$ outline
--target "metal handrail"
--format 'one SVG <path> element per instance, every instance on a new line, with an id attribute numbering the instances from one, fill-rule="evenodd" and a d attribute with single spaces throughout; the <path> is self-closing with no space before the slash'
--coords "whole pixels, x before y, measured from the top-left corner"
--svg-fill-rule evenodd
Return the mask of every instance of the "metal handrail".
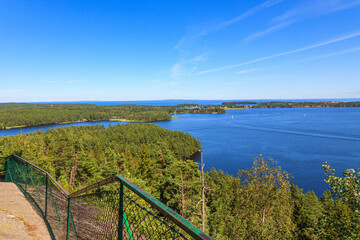
<path id="1" fill-rule="evenodd" d="M 20 157 L 14 154 L 11 156 L 13 156 L 29 165 L 38 170 L 46 174 L 51 180 L 59 189 L 64 195 L 68 198 L 70 194 L 51 176 L 48 172 L 35 165 Z"/>
<path id="2" fill-rule="evenodd" d="M 130 189 L 141 198 L 168 218 L 179 227 L 185 231 L 195 239 L 198 240 L 211 240 L 212 238 L 207 235 L 193 225 L 187 220 L 178 214 L 173 210 L 151 195 L 127 179 L 119 175 L 116 175 L 120 182 Z"/>
<path id="3" fill-rule="evenodd" d="M 82 194 L 83 193 L 85 193 L 97 188 L 101 187 L 102 186 L 113 182 L 117 180 L 118 180 L 115 175 L 108 178 L 91 185 L 75 192 L 69 195 L 69 198 L 74 198 Z"/>
<path id="4" fill-rule="evenodd" d="M 186 232 L 196 240 L 211 240 L 212 238 L 207 235 L 193 225 L 187 220 L 178 214 L 173 210 L 151 195 L 136 185 L 129 180 L 125 178 L 120 175 L 115 175 L 103 180 L 98 182 L 90 186 L 84 188 L 69 195 L 69 198 L 74 198 L 79 196 L 83 193 L 85 193 L 102 186 L 113 182 L 118 181 L 124 185 L 137 195 L 144 200 L 161 213 L 172 221 L 176 225 Z"/>
<path id="5" fill-rule="evenodd" d="M 16 184 L 23 193 L 25 196 L 27 198 L 32 202 L 39 211 L 39 212 L 42 216 L 45 223 L 48 229 L 51 239 L 55 240 L 55 237 L 50 224 L 46 216 L 47 216 L 47 201 L 49 177 L 50 177 L 50 179 L 54 180 L 52 176 L 48 173 L 42 169 L 38 167 L 16 155 L 11 155 L 7 157 L 8 161 L 14 160 L 20 162 L 25 166 L 29 166 L 34 168 L 38 170 L 44 174 L 46 179 L 46 189 L 45 204 L 44 211 L 42 208 L 39 204 L 34 198 L 28 191 L 27 189 L 27 185 L 25 182 L 25 188 L 19 184 L 18 183 L 16 179 L 14 182 L 14 177 L 16 177 L 11 174 L 11 170 L 9 173 L 10 180 Z M 54 186 L 59 187 L 59 192 L 67 199 L 66 190 L 64 194 L 61 190 L 62 188 L 55 180 Z M 17 163 L 15 162 L 17 168 L 20 172 L 21 177 L 26 183 L 26 179 L 20 169 Z M 33 186 L 35 188 L 39 198 L 40 198 L 40 195 L 38 190 L 34 183 L 34 182 L 30 174 L 30 178 Z M 54 202 L 54 206 L 56 210 L 56 205 Z M 50 193 L 51 195 L 51 191 L 50 189 Z M 8 166 L 7 169 L 5 170 L 8 170 Z M 53 198 L 52 194 L 51 197 Z"/>

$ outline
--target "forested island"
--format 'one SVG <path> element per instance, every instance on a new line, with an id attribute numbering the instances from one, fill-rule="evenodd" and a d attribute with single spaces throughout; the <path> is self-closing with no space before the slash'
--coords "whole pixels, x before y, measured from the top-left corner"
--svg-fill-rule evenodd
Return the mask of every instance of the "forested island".
<path id="1" fill-rule="evenodd" d="M 172 114 L 191 113 L 213 113 L 211 114 L 225 113 L 226 111 L 219 105 L 208 105 L 190 104 L 179 104 L 175 106 L 160 106 L 161 109 L 166 109 Z"/>
<path id="2" fill-rule="evenodd" d="M 102 126 L 62 127 L 53 129 L 12 136 L 0 137 L 0 156 L 16 154 L 45 169 L 59 181 L 65 188 L 71 192 L 114 174 L 120 174 L 128 178 L 199 227 L 201 223 L 200 205 L 202 188 L 201 175 L 198 164 L 189 159 L 193 154 L 201 149 L 200 142 L 190 135 L 182 132 L 167 130 L 153 124 L 120 124 L 106 128 Z M 238 176 L 232 176 L 213 169 L 205 175 L 206 231 L 215 239 L 360 239 L 360 213 L 359 183 L 360 171 L 348 170 L 341 178 L 335 177 L 334 170 L 328 164 L 323 165 L 325 173 L 324 177 L 329 186 L 330 191 L 326 191 L 319 199 L 313 192 L 303 193 L 301 189 L 291 183 L 291 175 L 277 166 L 275 160 L 268 160 L 259 156 L 255 160 L 252 168 L 238 171 Z"/>
<path id="3" fill-rule="evenodd" d="M 323 102 L 278 102 L 274 101 L 270 102 L 259 102 L 243 101 L 239 101 L 237 102 L 223 102 L 222 105 L 225 108 L 307 108 L 312 107 L 310 108 L 327 107 L 360 107 L 360 101 L 348 102 L 338 102 L 334 101 L 330 102 L 325 101 Z"/>
<path id="4" fill-rule="evenodd" d="M 0 129 L 4 129 L 20 127 L 29 127 L 36 126 L 57 124 L 75 122 L 96 121 L 109 120 L 135 122 L 144 122 L 167 121 L 172 119 L 171 114 L 176 113 L 223 113 L 226 111 L 218 106 L 214 106 L 210 105 L 206 106 L 202 106 L 194 104 L 171 106 L 158 106 L 136 105 L 107 105 L 99 106 L 92 104 L 38 104 L 16 103 L 4 103 L 0 105 Z"/>

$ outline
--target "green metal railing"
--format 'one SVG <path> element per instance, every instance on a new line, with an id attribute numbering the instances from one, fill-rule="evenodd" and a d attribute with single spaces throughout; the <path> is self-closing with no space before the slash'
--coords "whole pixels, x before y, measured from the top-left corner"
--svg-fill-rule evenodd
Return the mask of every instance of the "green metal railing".
<path id="1" fill-rule="evenodd" d="M 62 188 L 50 174 L 16 155 L 6 157 L 6 173 L 5 180 L 16 184 L 33 205 L 37 208 L 49 230 L 50 235 L 52 239 L 116 239 L 120 240 L 151 239 L 212 239 L 189 222 L 155 198 L 125 178 L 119 175 L 112 176 L 104 180 L 71 194 Z"/>
<path id="2" fill-rule="evenodd" d="M 67 239 L 66 226 L 67 219 L 72 216 L 67 214 L 68 200 L 69 193 L 61 187 L 51 175 L 42 169 L 15 155 L 13 155 L 6 158 L 6 170 L 5 181 L 15 183 L 27 198 L 36 208 L 43 218 L 52 239 Z"/>

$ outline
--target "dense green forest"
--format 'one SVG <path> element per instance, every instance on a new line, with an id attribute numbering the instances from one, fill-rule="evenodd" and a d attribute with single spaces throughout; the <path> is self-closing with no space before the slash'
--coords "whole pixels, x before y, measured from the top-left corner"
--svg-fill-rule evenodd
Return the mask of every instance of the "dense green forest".
<path id="1" fill-rule="evenodd" d="M 226 102 L 222 103 L 223 106 L 227 108 L 296 108 L 317 107 L 360 107 L 360 101 L 350 102 L 274 102 L 247 102 L 243 101 L 245 102 Z"/>
<path id="2" fill-rule="evenodd" d="M 0 129 L 3 129 L 15 127 L 27 127 L 45 125 L 57 124 L 69 122 L 87 121 L 118 120 L 140 122 L 149 122 L 171 120 L 171 114 L 176 113 L 221 113 L 226 112 L 218 106 L 202 106 L 191 104 L 187 106 L 180 105 L 176 106 L 157 106 L 135 105 L 111 105 L 99 106 L 91 104 L 37 104 L 15 103 L 5 103 L 0 105 Z"/>
<path id="3" fill-rule="evenodd" d="M 128 178 L 188 219 L 200 229 L 201 225 L 200 205 L 202 188 L 201 175 L 198 164 L 190 160 L 191 155 L 201 148 L 199 141 L 185 133 L 167 130 L 153 124 L 128 124 L 112 126 L 87 126 L 50 129 L 45 133 L 41 131 L 0 138 L 0 156 L 17 154 L 45 169 L 57 179 L 65 188 L 71 192 L 114 174 L 119 173 Z M 258 156 L 255 160 L 252 168 L 239 171 L 237 176 L 232 176 L 213 169 L 205 175 L 206 232 L 216 239 L 360 239 L 360 206 L 359 187 L 360 170 L 349 170 L 341 177 L 335 177 L 335 171 L 326 162 L 323 166 L 325 173 L 324 177 L 330 188 L 319 198 L 312 192 L 303 193 L 301 189 L 291 183 L 291 176 L 277 165 L 275 161 Z"/>
<path id="4" fill-rule="evenodd" d="M 86 121 L 95 121 L 115 119 L 119 120 L 124 119 L 131 121 L 145 122 L 146 121 L 154 121 L 171 120 L 171 117 L 168 111 L 151 106 L 127 105 L 116 105 L 98 106 L 90 104 L 28 104 L 9 103 L 5 104 L 0 104 L 0 128 L 24 126 L 34 126 L 56 124 L 67 122 Z"/>
<path id="5" fill-rule="evenodd" d="M 240 106 L 249 105 L 253 105 L 257 104 L 257 102 L 251 101 L 235 101 L 231 102 L 223 102 L 222 104 L 223 106 L 228 108 L 232 108 Z"/>
<path id="6" fill-rule="evenodd" d="M 271 102 L 259 103 L 255 106 L 252 107 L 254 108 L 293 108 L 314 107 L 360 107 L 360 101 L 356 101 L 358 102 Z"/>
<path id="7" fill-rule="evenodd" d="M 189 104 L 179 104 L 175 106 L 161 106 L 161 108 L 166 109 L 171 113 L 215 113 L 213 114 L 220 113 L 224 113 L 226 112 L 221 106 L 217 105 L 207 105 Z"/>

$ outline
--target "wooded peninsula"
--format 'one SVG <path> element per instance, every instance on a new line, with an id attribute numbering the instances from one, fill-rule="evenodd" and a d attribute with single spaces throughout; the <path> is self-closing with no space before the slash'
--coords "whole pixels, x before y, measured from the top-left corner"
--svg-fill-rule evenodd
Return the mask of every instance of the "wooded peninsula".
<path id="1" fill-rule="evenodd" d="M 202 217 L 205 216 L 205 231 L 215 239 L 360 239 L 360 205 L 359 190 L 360 170 L 349 169 L 340 177 L 335 177 L 335 171 L 326 162 L 323 166 L 325 174 L 324 178 L 330 188 L 319 199 L 312 191 L 305 193 L 291 182 L 291 175 L 278 166 L 275 161 L 258 156 L 250 169 L 239 170 L 237 176 L 228 175 L 222 171 L 213 169 L 205 174 L 205 187 L 202 186 L 199 165 L 189 158 L 201 148 L 200 142 L 190 135 L 182 132 L 167 130 L 153 124 L 119 124 L 106 128 L 101 125 L 74 127 L 63 127 L 17 135 L 0 137 L 0 156 L 19 155 L 47 171 L 59 181 L 61 185 L 71 192 L 94 183 L 114 174 L 120 174 L 129 179 L 186 218 L 193 224 L 200 228 L 202 223 Z M 201 214 L 201 201 L 205 201 L 206 216 Z M 202 199 L 201 191 L 205 188 L 205 199 Z"/>
<path id="2" fill-rule="evenodd" d="M 259 102 L 243 101 L 239 101 L 237 102 L 223 102 L 222 105 L 226 108 L 308 108 L 329 107 L 360 107 L 360 101 L 348 102 L 294 102 L 278 102 L 274 101 L 270 102 Z"/>
<path id="3" fill-rule="evenodd" d="M 108 120 L 132 122 L 145 122 L 168 121 L 172 119 L 172 114 L 193 113 L 197 114 L 206 113 L 218 114 L 219 113 L 225 113 L 227 109 L 231 109 L 238 108 L 242 109 L 251 108 L 296 108 L 319 107 L 360 107 L 360 101 L 354 102 L 263 102 L 239 101 L 237 102 L 225 102 L 220 105 L 179 104 L 174 106 L 124 105 L 105 105 L 83 104 L 42 104 L 20 103 L 4 103 L 0 104 L 0 129 L 4 129 L 58 124 L 65 123 Z"/>
<path id="4" fill-rule="evenodd" d="M 27 127 L 75 122 L 77 122 L 111 120 L 117 121 L 140 122 L 144 122 L 167 121 L 172 119 L 171 114 L 176 113 L 223 113 L 226 111 L 218 106 L 207 105 L 203 106 L 195 104 L 185 104 L 174 106 L 158 106 L 136 105 L 102 105 L 100 106 L 92 104 L 39 104 L 17 103 L 4 103 L 0 105 L 0 129 L 4 129 L 20 127 Z"/>

